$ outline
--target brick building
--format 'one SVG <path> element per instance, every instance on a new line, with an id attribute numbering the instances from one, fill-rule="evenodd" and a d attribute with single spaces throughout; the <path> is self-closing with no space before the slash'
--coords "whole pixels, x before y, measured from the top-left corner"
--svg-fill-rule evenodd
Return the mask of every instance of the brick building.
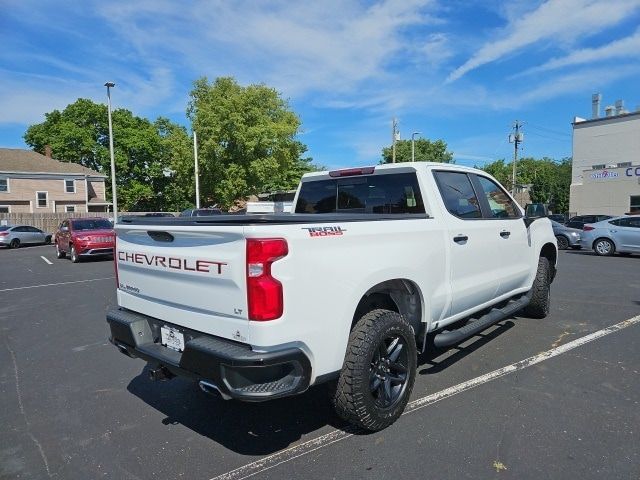
<path id="1" fill-rule="evenodd" d="M 106 212 L 111 204 L 106 201 L 105 190 L 106 177 L 98 172 L 74 163 L 57 161 L 49 155 L 44 155 L 30 150 L 18 149 L 0 148 L 0 213 L 79 212 Z"/>

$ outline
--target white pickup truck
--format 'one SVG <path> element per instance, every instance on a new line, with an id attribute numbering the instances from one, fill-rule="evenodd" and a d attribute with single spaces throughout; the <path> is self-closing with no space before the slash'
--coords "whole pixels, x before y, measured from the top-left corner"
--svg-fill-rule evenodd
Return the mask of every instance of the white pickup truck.
<path id="1" fill-rule="evenodd" d="M 549 220 L 525 218 L 522 210 L 494 178 L 479 170 L 446 164 L 406 163 L 307 174 L 302 179 L 294 201 L 295 213 L 275 215 L 238 215 L 185 218 L 128 218 L 116 226 L 117 307 L 108 311 L 111 341 L 122 353 L 148 361 L 150 378 L 161 381 L 179 375 L 193 377 L 204 391 L 230 399 L 262 401 L 301 393 L 313 385 L 331 381 L 332 402 L 341 417 L 367 430 L 379 430 L 393 423 L 402 414 L 415 380 L 418 349 L 451 346 L 522 309 L 529 315 L 540 319 L 548 314 L 550 285 L 556 272 L 557 245 Z"/>

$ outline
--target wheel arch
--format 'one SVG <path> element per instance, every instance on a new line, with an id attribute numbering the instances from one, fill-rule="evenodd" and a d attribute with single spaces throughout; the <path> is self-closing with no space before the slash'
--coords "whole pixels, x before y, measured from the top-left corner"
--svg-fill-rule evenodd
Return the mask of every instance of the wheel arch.
<path id="1" fill-rule="evenodd" d="M 416 335 L 420 333 L 423 322 L 425 307 L 424 297 L 419 287 L 414 281 L 408 279 L 401 278 L 397 279 L 392 279 L 381 282 L 368 289 L 361 297 L 354 311 L 352 319 L 351 329 L 363 315 L 377 308 L 382 308 L 394 311 L 401 314 L 413 328 Z"/>
<path id="2" fill-rule="evenodd" d="M 550 266 L 552 270 L 552 280 L 555 276 L 556 272 L 557 261 L 558 255 L 557 246 L 550 241 L 542 246 L 539 257 L 544 257 L 548 259 Z"/>

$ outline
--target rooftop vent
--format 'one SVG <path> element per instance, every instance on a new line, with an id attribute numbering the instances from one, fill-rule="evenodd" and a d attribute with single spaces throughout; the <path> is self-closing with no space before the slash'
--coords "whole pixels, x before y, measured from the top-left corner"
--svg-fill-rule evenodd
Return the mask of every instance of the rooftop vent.
<path id="1" fill-rule="evenodd" d="M 615 115 L 619 115 L 625 113 L 626 113 L 624 109 L 624 101 L 621 99 L 615 101 Z"/>
<path id="2" fill-rule="evenodd" d="M 605 108 L 605 116 L 608 117 L 613 117 L 615 114 L 615 107 L 610 105 Z"/>
<path id="3" fill-rule="evenodd" d="M 600 104 L 602 99 L 602 95 L 600 93 L 596 93 L 592 95 L 592 119 L 596 119 L 600 117 Z"/>

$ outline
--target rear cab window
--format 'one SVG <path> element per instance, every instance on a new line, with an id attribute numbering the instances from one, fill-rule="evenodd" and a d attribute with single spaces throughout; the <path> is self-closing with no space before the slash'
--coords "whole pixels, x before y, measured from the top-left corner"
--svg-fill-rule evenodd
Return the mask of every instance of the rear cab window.
<path id="1" fill-rule="evenodd" d="M 309 180 L 302 183 L 295 209 L 295 213 L 307 214 L 334 213 L 398 214 L 425 214 L 425 208 L 415 172 L 409 173 L 392 173 L 333 179 Z"/>

